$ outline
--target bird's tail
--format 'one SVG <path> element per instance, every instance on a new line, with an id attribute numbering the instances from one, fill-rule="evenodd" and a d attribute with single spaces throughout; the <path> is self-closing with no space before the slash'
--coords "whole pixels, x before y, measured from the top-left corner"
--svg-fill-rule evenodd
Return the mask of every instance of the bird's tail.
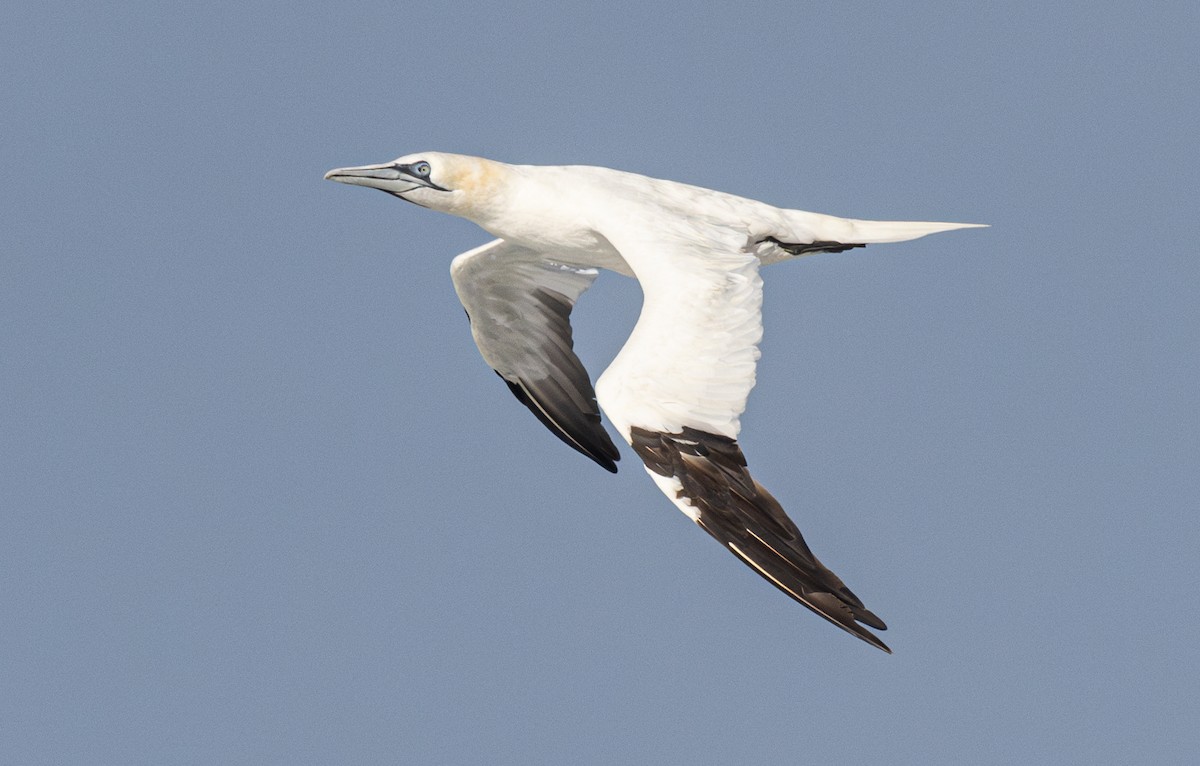
<path id="1" fill-rule="evenodd" d="M 960 229 L 986 227 L 986 224 L 940 222 L 880 221 L 843 218 L 798 210 L 788 211 L 791 231 L 778 233 L 768 238 L 795 256 L 811 252 L 834 252 L 868 244 L 898 242 L 912 240 L 931 234 Z"/>
<path id="2" fill-rule="evenodd" d="M 852 227 L 849 242 L 860 244 L 885 243 L 913 240 L 931 234 L 961 229 L 986 227 L 986 224 L 939 222 L 888 221 L 844 219 Z"/>

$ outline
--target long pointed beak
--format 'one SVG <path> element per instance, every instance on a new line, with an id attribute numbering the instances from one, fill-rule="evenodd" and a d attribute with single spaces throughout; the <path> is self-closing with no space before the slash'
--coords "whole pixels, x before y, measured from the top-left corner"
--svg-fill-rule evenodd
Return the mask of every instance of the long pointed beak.
<path id="1" fill-rule="evenodd" d="M 398 181 L 405 177 L 393 163 L 333 169 L 327 172 L 324 177 L 325 179 L 353 185 L 381 188 L 381 182 Z"/>

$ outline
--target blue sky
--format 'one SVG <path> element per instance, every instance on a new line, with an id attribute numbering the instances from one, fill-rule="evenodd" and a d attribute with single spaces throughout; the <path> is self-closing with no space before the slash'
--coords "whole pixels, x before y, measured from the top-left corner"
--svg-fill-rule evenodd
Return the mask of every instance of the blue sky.
<path id="1" fill-rule="evenodd" d="M 1200 13 L 1194 3 L 827 4 L 618 2 L 584 6 L 429 4 L 17 4 L 0 27 L 0 146 L 6 171 L 0 246 L 0 761 L 25 764 L 304 763 L 1188 763 L 1199 749 L 1196 658 L 1200 533 L 1200 350 L 1195 49 Z M 786 505 L 816 551 L 889 625 L 890 658 L 834 629 L 768 587 L 670 506 L 627 452 L 615 478 L 549 436 L 478 358 L 448 276 L 449 259 L 488 237 L 469 223 L 321 180 L 325 170 L 429 149 L 476 153 L 511 162 L 600 164 L 717 188 L 784 206 L 864 218 L 980 221 L 993 228 L 804 259 L 767 270 L 764 354 L 741 440 L 756 476 Z M 640 304 L 635 283 L 607 274 L 578 304 L 576 346 L 595 376 L 621 345 Z"/>

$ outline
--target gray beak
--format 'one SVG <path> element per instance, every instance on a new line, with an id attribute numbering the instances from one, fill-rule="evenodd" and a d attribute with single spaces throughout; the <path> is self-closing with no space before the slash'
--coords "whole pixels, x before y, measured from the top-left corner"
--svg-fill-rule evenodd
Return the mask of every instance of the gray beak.
<path id="1" fill-rule="evenodd" d="M 381 188 L 380 182 L 398 181 L 402 179 L 409 180 L 392 162 L 383 164 L 333 169 L 327 172 L 324 177 L 325 179 L 353 185 L 358 185 L 376 188 Z"/>

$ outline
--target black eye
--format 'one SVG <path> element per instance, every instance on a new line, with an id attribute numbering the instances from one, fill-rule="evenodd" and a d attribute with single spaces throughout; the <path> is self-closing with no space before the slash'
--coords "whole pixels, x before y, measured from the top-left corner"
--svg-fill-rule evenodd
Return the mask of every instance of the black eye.
<path id="1" fill-rule="evenodd" d="M 430 163 L 422 161 L 414 165 L 413 170 L 416 175 L 422 177 L 428 177 L 431 171 Z"/>

